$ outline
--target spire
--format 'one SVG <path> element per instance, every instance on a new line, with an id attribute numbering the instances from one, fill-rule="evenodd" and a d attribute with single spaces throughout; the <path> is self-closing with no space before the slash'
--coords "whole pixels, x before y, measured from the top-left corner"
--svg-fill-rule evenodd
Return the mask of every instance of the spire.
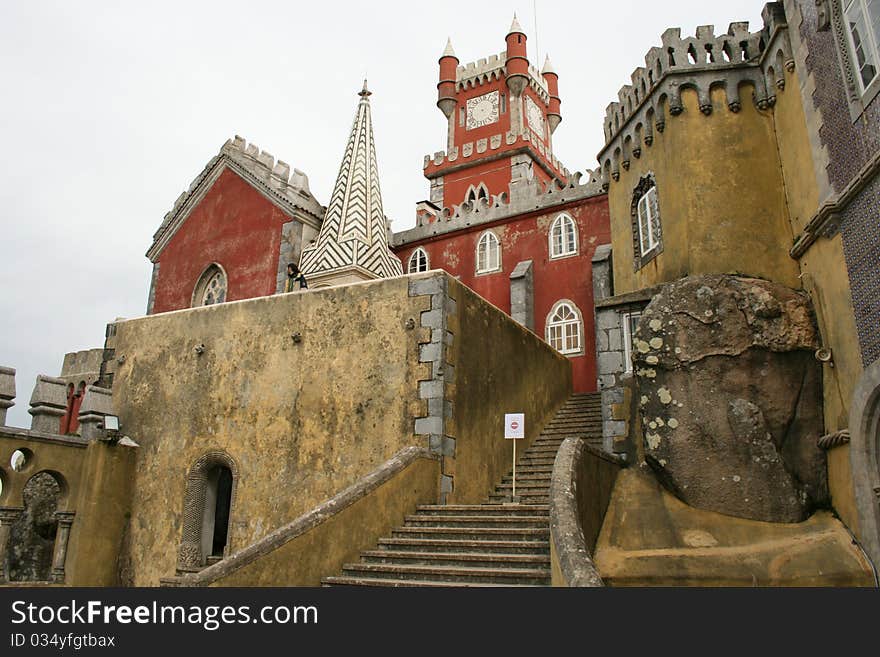
<path id="1" fill-rule="evenodd" d="M 542 74 L 548 74 L 548 73 L 552 74 L 556 73 L 556 72 L 552 65 L 550 60 L 549 55 L 546 55 L 544 65 L 542 70 Z"/>
<path id="2" fill-rule="evenodd" d="M 387 226 L 383 210 L 375 152 L 369 98 L 371 94 L 365 81 L 361 91 L 357 111 L 334 188 L 316 242 L 303 251 L 300 267 L 312 286 L 340 284 L 403 275 L 401 262 L 389 251 Z"/>
<path id="3" fill-rule="evenodd" d="M 516 13 L 514 13 L 513 20 L 510 28 L 508 34 L 519 33 L 525 34 L 517 19 Z"/>
<path id="4" fill-rule="evenodd" d="M 457 58 L 456 54 L 452 46 L 451 37 L 449 37 L 444 51 L 441 57 L 453 57 Z"/>

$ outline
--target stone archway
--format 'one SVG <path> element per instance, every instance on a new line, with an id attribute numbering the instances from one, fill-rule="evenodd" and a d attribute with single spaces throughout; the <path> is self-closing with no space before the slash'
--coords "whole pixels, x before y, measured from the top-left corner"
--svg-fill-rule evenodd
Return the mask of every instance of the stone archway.
<path id="1" fill-rule="evenodd" d="M 177 573 L 194 572 L 204 567 L 209 557 L 218 556 L 216 546 L 217 537 L 216 526 L 217 516 L 212 512 L 216 507 L 218 514 L 222 506 L 224 529 L 221 533 L 224 545 L 228 546 L 228 530 L 231 525 L 231 520 L 238 480 L 238 466 L 226 452 L 214 451 L 203 455 L 192 466 L 187 476 L 183 515 L 183 534 L 178 557 Z M 231 482 L 222 485 L 224 471 L 228 472 Z M 227 489 L 226 493 L 218 496 L 218 485 Z"/>
<path id="2" fill-rule="evenodd" d="M 854 492 L 858 514 L 859 526 L 859 537 L 863 546 L 875 565 L 880 564 L 880 359 L 868 367 L 863 374 L 853 394 L 850 412 L 850 433 L 851 437 L 850 454 Z"/>

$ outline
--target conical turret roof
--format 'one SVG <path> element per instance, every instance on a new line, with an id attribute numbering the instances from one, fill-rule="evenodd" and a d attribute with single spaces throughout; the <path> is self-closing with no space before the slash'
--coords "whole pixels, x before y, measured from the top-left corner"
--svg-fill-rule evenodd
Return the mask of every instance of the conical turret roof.
<path id="1" fill-rule="evenodd" d="M 300 268 L 309 279 L 331 278 L 336 274 L 355 273 L 362 279 L 394 277 L 403 274 L 401 261 L 388 250 L 388 229 L 383 210 L 373 136 L 368 87 L 365 79 L 353 125 L 336 181 L 317 240 L 314 244 L 303 251 Z"/>

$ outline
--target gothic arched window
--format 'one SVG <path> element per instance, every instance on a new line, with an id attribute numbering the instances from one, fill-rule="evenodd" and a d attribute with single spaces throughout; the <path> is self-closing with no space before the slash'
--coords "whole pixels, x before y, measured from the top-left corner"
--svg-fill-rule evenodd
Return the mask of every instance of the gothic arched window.
<path id="1" fill-rule="evenodd" d="M 561 300 L 554 305 L 548 317 L 546 328 L 546 341 L 561 354 L 568 355 L 583 354 L 582 325 L 581 313 L 572 302 L 567 300 Z"/>
<path id="2" fill-rule="evenodd" d="M 550 243 L 550 258 L 557 258 L 577 254 L 577 230 L 576 225 L 572 217 L 567 214 L 561 214 L 554 221 L 551 226 L 549 237 Z"/>
<path id="3" fill-rule="evenodd" d="M 193 294 L 192 307 L 212 305 L 225 302 L 227 291 L 227 278 L 225 273 L 221 267 L 216 264 L 212 264 L 204 271 L 195 287 Z"/>
<path id="4" fill-rule="evenodd" d="M 495 272 L 501 270 L 501 254 L 500 243 L 496 235 L 490 231 L 486 231 L 480 238 L 477 245 L 476 260 L 476 274 Z"/>
<path id="5" fill-rule="evenodd" d="M 407 269 L 408 273 L 414 273 L 429 271 L 429 261 L 428 256 L 424 249 L 419 246 L 411 255 L 408 262 L 408 267 Z"/>

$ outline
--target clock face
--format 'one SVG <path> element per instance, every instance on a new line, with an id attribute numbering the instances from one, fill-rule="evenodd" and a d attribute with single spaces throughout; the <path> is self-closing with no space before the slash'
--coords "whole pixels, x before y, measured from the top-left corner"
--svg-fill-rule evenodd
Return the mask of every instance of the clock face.
<path id="1" fill-rule="evenodd" d="M 531 97 L 526 96 L 526 113 L 529 126 L 534 131 L 543 139 L 545 135 L 544 126 L 544 114 L 540 107 L 533 101 Z"/>
<path id="2" fill-rule="evenodd" d="M 467 114 L 467 121 L 466 126 L 468 130 L 491 124 L 499 120 L 499 91 L 494 91 L 487 94 L 467 100 L 466 106 Z"/>

